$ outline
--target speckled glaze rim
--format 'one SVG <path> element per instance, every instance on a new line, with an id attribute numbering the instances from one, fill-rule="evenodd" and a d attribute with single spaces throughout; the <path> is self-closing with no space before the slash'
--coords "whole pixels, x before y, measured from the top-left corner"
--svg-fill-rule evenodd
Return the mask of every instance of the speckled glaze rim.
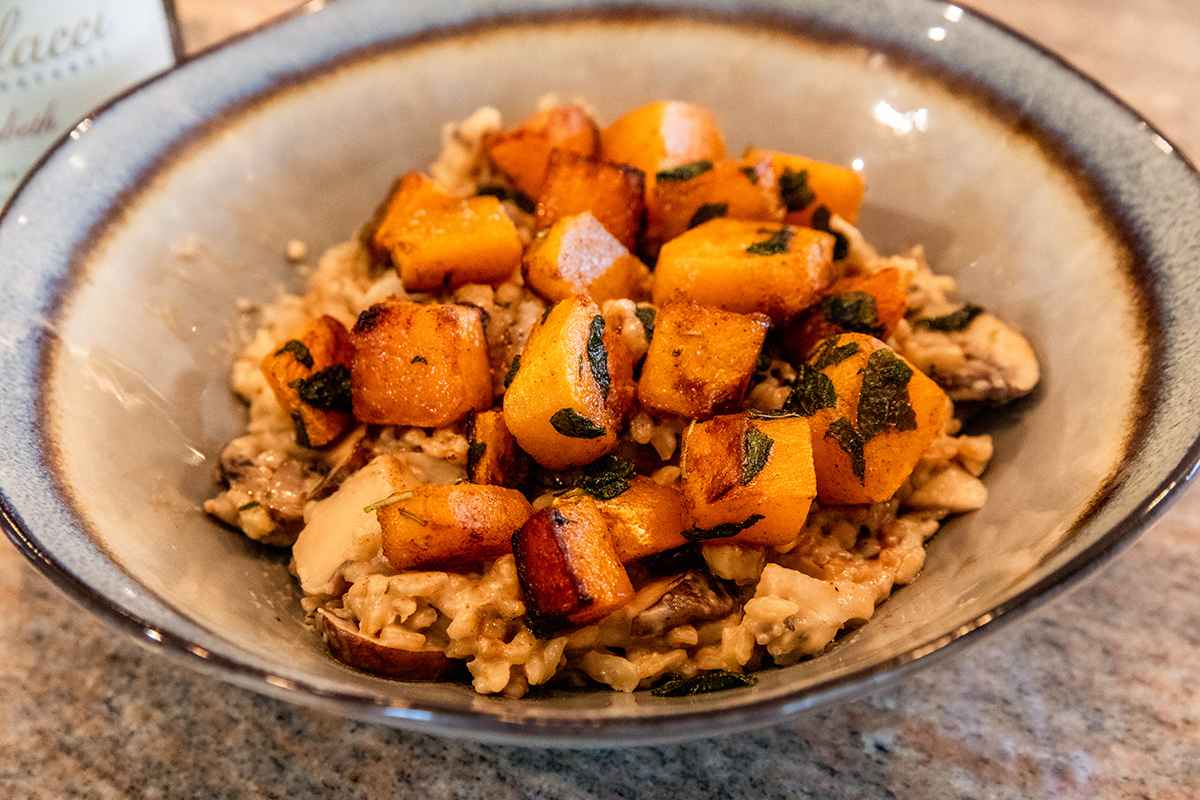
<path id="1" fill-rule="evenodd" d="M 773 698 L 750 700 L 734 708 L 677 712 L 668 717 L 648 714 L 615 718 L 528 720 L 431 706 L 378 704 L 364 694 L 328 691 L 276 675 L 203 648 L 196 643 L 160 630 L 110 601 L 69 570 L 43 547 L 0 490 L 0 523 L 19 550 L 71 598 L 141 644 L 200 671 L 268 695 L 352 717 L 431 732 L 456 733 L 478 739 L 555 746 L 623 745 L 657 743 L 731 732 L 778 722 L 802 711 L 890 684 L 912 671 L 981 638 L 980 631 L 994 631 L 1073 586 L 1127 546 L 1165 511 L 1200 470 L 1200 442 L 1198 438 L 1160 484 L 1096 541 L 1054 572 L 986 613 L 952 631 L 918 644 L 884 663 Z M 964 9 L 964 13 L 1006 35 L 1015 46 L 1034 50 L 1078 78 L 1166 144 L 1171 142 L 1125 103 L 1058 56 L 1010 28 L 978 12 Z M 315 0 L 241 35 L 199 53 L 183 64 L 190 64 L 262 30 L 323 7 L 326 3 Z M 104 115 L 124 98 L 172 73 L 173 69 L 130 89 L 89 115 L 93 120 Z M 12 197 L 18 198 L 40 168 L 70 139 L 66 134 L 23 181 Z M 589 8 L 586 13 L 594 17 L 640 10 L 626 6 L 618 8 Z M 1200 171 L 1175 147 L 1172 156 L 1200 182 Z M 461 32 L 451 27 L 422 32 L 422 40 Z M 484 19 L 485 28 L 502 25 L 510 19 L 501 16 Z M 913 4 L 945 7 L 945 3 L 913 0 Z M 13 204 L 12 200 L 0 215 L 1 226 Z M 529 13 L 511 18 L 529 22 Z M 697 16 L 713 18 L 707 10 Z"/>

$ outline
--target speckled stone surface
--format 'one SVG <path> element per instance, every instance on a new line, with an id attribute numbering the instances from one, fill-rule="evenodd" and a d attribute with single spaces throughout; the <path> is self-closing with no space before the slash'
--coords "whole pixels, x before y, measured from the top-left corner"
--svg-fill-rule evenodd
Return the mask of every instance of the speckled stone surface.
<path id="1" fill-rule="evenodd" d="M 1106 571 L 1048 609 L 888 690 L 760 732 L 678 746 L 618 751 L 560 752 L 465 744 L 367 726 L 284 705 L 182 670 L 113 635 L 65 599 L 7 546 L 0 547 L 0 671 L 0 798 L 240 797 L 603 798 L 619 797 L 840 798 L 1192 798 L 1200 796 L 1200 632 L 1194 622 L 1200 614 L 1200 556 L 1193 545 L 1200 533 L 1200 492 L 1193 491 L 1153 530 Z M 1189 153 L 1200 154 L 1200 124 L 1195 87 L 1200 83 L 1200 18 L 1190 0 L 1144 0 L 1132 5 L 1112 0 L 988 0 L 976 4 L 1056 48 L 1142 109 Z M 280 0 L 178 0 L 190 48 L 201 46 L 288 6 Z"/>

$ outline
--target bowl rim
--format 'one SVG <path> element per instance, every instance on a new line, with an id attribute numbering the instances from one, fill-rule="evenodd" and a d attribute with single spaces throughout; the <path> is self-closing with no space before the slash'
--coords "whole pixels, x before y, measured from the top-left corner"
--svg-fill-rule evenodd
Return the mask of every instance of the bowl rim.
<path id="1" fill-rule="evenodd" d="M 153 624 L 115 604 L 67 568 L 42 545 L 0 488 L 0 527 L 19 552 L 70 599 L 139 644 L 193 670 L 275 698 L 361 720 L 444 735 L 453 734 L 484 741 L 555 747 L 628 746 L 667 743 L 740 731 L 779 723 L 804 711 L 894 684 L 901 678 L 975 642 L 1072 589 L 1129 546 L 1177 501 L 1200 472 L 1200 440 L 1198 436 L 1159 483 L 1092 543 L 1048 575 L 952 631 L 922 641 L 877 664 L 767 698 L 753 699 L 729 708 L 674 711 L 670 716 L 652 715 L 581 719 L 516 719 L 501 715 L 417 703 L 383 704 L 363 694 L 329 690 L 294 679 L 286 679 L 223 654 L 210 652 L 188 639 L 156 628 Z M 956 1 L 963 14 L 1007 37 L 1014 45 L 1034 51 L 1077 78 L 1172 148 L 1169 155 L 1200 183 L 1200 169 L 1173 141 L 1127 102 L 1053 50 L 989 14 Z M 127 88 L 83 116 L 83 121 L 101 118 L 128 97 L 163 80 L 188 65 L 294 19 L 324 10 L 331 0 L 310 0 L 186 56 L 177 45 L 175 65 Z M 33 164 L 0 210 L 0 226 L 6 222 L 16 201 L 51 159 L 71 140 L 74 124 Z M 617 0 L 581 8 L 590 19 L 654 8 L 654 4 L 631 6 Z M 520 12 L 486 17 L 489 25 L 530 18 L 530 14 Z M 454 23 L 422 31 L 422 39 L 455 32 Z M 945 6 L 943 0 L 914 0 L 918 5 Z"/>

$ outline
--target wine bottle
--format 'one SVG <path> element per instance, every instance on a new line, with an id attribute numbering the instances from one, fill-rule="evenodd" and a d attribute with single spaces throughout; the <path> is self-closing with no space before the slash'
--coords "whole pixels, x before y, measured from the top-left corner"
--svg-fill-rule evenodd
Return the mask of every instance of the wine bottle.
<path id="1" fill-rule="evenodd" d="M 173 0 L 0 0 L 0 202 L 6 200 L 29 168 L 64 132 L 72 128 L 87 112 L 133 84 L 173 66 L 182 54 Z"/>

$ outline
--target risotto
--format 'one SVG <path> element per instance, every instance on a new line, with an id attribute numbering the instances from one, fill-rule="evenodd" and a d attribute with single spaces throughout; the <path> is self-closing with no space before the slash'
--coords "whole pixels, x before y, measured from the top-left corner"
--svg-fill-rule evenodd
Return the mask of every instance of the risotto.
<path id="1" fill-rule="evenodd" d="M 933 272 L 919 246 L 899 255 L 881 256 L 854 226 L 866 184 L 855 170 L 784 152 L 754 149 L 731 159 L 711 111 L 689 103 L 664 100 L 633 110 L 601 130 L 586 104 L 546 98 L 535 115 L 507 129 L 495 108 L 442 128 L 442 153 L 427 171 L 402 175 L 358 236 L 321 254 L 304 292 L 241 308 L 254 331 L 232 362 L 231 388 L 248 406 L 247 429 L 220 454 L 218 491 L 204 509 L 254 540 L 290 549 L 307 619 L 334 656 L 352 667 L 403 680 L 467 679 L 477 692 L 517 697 L 546 684 L 680 695 L 748 686 L 755 670 L 818 655 L 922 571 L 926 543 L 948 516 L 982 508 L 992 438 L 961 434 L 961 410 L 1028 395 L 1040 378 L 1032 347 L 1015 328 L 958 295 L 954 278 Z M 290 262 L 306 260 L 306 243 L 292 240 L 285 250 Z"/>

